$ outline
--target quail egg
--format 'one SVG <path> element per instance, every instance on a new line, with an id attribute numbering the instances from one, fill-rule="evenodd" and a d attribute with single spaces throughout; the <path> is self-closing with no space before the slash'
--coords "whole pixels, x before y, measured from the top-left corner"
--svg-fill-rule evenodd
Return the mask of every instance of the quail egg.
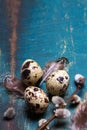
<path id="1" fill-rule="evenodd" d="M 68 74 L 65 70 L 59 70 L 55 71 L 49 75 L 46 81 L 46 85 L 48 92 L 52 95 L 56 95 L 60 96 L 64 95 L 68 87 L 70 78 Z"/>
<path id="2" fill-rule="evenodd" d="M 42 79 L 43 73 L 43 72 L 39 64 L 35 61 L 31 59 L 27 59 L 27 61 L 26 59 L 22 65 L 21 70 L 21 79 L 24 85 L 25 83 L 26 86 L 30 85 L 34 85 L 38 84 L 41 79 Z"/>
<path id="3" fill-rule="evenodd" d="M 28 106 L 30 111 L 36 113 L 43 113 L 45 111 L 49 104 L 49 99 L 45 92 L 40 88 L 34 86 L 30 86 L 26 88 L 24 94 L 24 98 L 26 102 L 27 106 Z"/>

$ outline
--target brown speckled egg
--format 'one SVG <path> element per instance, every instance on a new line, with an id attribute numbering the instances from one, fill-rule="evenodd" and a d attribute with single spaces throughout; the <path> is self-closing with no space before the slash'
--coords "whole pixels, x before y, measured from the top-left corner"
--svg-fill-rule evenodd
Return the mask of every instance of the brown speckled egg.
<path id="1" fill-rule="evenodd" d="M 70 80 L 68 73 L 64 70 L 59 70 L 55 71 L 49 75 L 46 81 L 46 86 L 49 93 L 53 95 L 57 95 L 61 96 L 65 94 L 66 91 L 69 84 L 69 78 Z"/>
<path id="2" fill-rule="evenodd" d="M 30 111 L 36 113 L 43 113 L 46 109 L 47 108 L 49 103 L 49 99 L 45 92 L 41 89 L 37 87 L 33 86 L 28 86 L 30 87 L 27 87 L 24 93 L 24 98 L 28 106 Z"/>
<path id="3" fill-rule="evenodd" d="M 26 59 L 22 65 L 21 72 L 21 77 L 22 81 L 26 86 L 31 85 L 36 85 L 41 79 L 43 75 L 43 72 L 39 64 L 35 61 L 31 59 L 27 59 L 27 61 Z"/>

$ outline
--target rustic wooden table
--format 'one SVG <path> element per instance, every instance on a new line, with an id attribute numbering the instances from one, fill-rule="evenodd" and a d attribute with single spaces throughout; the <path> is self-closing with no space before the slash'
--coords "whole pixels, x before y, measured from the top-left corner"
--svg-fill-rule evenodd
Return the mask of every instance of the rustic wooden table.
<path id="1" fill-rule="evenodd" d="M 70 84 L 65 97 L 69 97 L 75 89 L 74 81 L 74 77 L 76 73 L 82 73 L 86 78 L 87 74 L 87 1 L 77 0 L 40 0 L 25 0 L 27 1 L 19 0 L 0 0 L 0 76 L 4 75 L 4 76 L 8 73 L 14 74 L 16 77 L 20 78 L 20 71 L 22 63 L 25 59 L 30 58 L 35 60 L 41 65 L 42 69 L 47 61 L 54 60 L 58 58 L 63 56 L 68 58 L 70 62 L 70 66 L 68 72 L 70 76 Z M 19 99 L 7 93 L 7 90 L 0 83 L 0 130 L 36 130 L 38 123 L 39 118 L 49 118 L 52 112 L 52 102 L 49 106 L 45 113 L 39 117 L 27 112 L 26 111 L 25 103 L 23 99 Z M 55 122 L 51 124 L 51 130 L 66 130 L 71 129 L 71 124 L 70 120 L 65 120 L 61 121 L 56 119 Z M 8 108 L 9 104 L 12 101 L 16 110 L 16 115 L 14 119 L 10 121 L 3 120 L 3 115 L 4 111 Z M 85 87 L 79 94 L 83 99 L 84 94 L 87 90 L 86 84 Z M 75 109 L 75 108 L 70 107 L 72 115 Z M 43 84 L 42 89 L 46 90 L 45 84 Z M 2 77 L 0 77 L 1 83 L 2 81 Z"/>

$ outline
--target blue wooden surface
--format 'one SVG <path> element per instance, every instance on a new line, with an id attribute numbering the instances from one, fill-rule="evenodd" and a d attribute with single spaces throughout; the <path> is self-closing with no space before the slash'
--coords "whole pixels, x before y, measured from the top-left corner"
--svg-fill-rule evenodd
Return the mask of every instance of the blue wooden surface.
<path id="1" fill-rule="evenodd" d="M 8 73 L 14 73 L 20 79 L 20 71 L 21 65 L 26 58 L 31 58 L 37 61 L 41 65 L 42 69 L 47 61 L 58 59 L 56 58 L 63 56 L 68 58 L 70 62 L 70 66 L 68 72 L 70 76 L 70 84 L 66 94 L 67 97 L 69 97 L 75 89 L 74 81 L 74 77 L 76 73 L 82 73 L 86 78 L 87 74 L 87 0 L 81 1 L 83 0 L 25 0 L 27 1 L 19 0 L 0 0 L 0 75 Z M 15 106 L 17 114 L 14 120 L 7 122 L 3 120 L 3 114 L 7 107 L 10 101 L 11 96 L 7 92 L 1 84 L 0 89 L 0 130 L 13 130 L 14 125 L 14 130 L 36 130 L 39 118 L 31 117 L 31 114 L 25 112 L 25 104 L 23 100 L 15 98 Z M 59 129 L 66 130 L 71 129 L 71 123 L 68 119 L 67 121 L 62 121 L 59 126 L 57 121 L 52 125 L 51 123 L 51 130 L 61 130 Z M 47 110 L 40 118 L 49 118 L 52 112 L 52 105 L 51 102 Z M 83 98 L 84 94 L 87 90 L 87 81 L 85 87 L 79 94 Z M 73 111 L 74 113 L 75 108 L 70 108 L 73 115 Z M 41 87 L 46 90 L 45 84 Z"/>

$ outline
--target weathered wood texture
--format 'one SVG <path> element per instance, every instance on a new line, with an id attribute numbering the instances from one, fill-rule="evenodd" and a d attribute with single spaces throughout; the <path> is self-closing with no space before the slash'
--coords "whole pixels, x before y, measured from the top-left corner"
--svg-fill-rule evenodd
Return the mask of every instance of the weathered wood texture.
<path id="1" fill-rule="evenodd" d="M 74 80 L 74 75 L 77 73 L 82 73 L 86 78 L 87 74 L 87 0 L 31 0 L 0 0 L 0 75 L 6 75 L 6 73 L 10 73 L 16 75 L 20 79 L 20 69 L 22 64 L 25 59 L 30 58 L 35 60 L 43 67 L 47 61 L 54 60 L 59 57 L 64 56 L 68 58 L 70 62 L 70 66 L 68 72 L 70 76 L 70 84 L 65 97 L 69 97 L 75 89 Z M 46 112 L 42 115 L 38 117 L 34 115 L 31 115 L 31 113 L 27 113 L 24 100 L 18 99 L 8 94 L 3 85 L 0 85 L 0 130 L 36 130 L 38 123 L 39 118 L 47 118 L 51 115 L 53 107 L 51 102 Z M 14 105 L 16 109 L 16 117 L 11 121 L 3 121 L 3 114 L 6 109 L 11 101 Z M 65 121 L 55 121 L 55 123 L 51 125 L 51 130 L 60 130 L 61 127 L 65 130 L 71 129 L 70 121 Z M 83 99 L 84 94 L 87 90 L 86 84 L 85 87 L 79 94 Z M 72 113 L 76 108 L 70 108 Z M 45 84 L 41 87 L 46 90 Z"/>

